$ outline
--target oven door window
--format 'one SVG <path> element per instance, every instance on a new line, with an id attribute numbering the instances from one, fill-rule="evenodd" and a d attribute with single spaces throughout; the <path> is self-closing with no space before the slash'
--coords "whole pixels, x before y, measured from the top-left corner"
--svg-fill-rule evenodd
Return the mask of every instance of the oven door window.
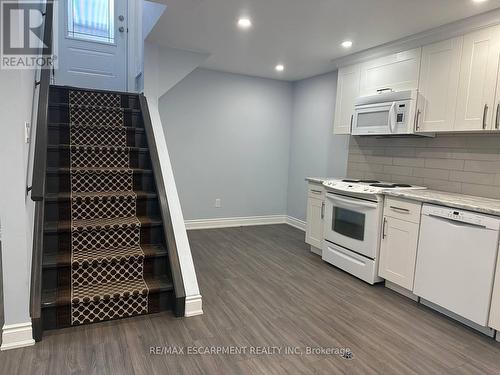
<path id="1" fill-rule="evenodd" d="M 363 241 L 365 232 L 365 214 L 338 207 L 334 207 L 333 213 L 332 228 L 333 231 L 340 234 L 356 240 Z"/>

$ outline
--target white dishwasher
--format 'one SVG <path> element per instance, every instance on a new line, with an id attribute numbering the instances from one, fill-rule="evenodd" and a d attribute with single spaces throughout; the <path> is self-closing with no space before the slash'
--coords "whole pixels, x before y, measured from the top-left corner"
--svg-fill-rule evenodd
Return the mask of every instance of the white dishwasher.
<path id="1" fill-rule="evenodd" d="M 428 301 L 483 327 L 487 327 L 491 299 L 499 240 L 500 218 L 446 207 L 425 204 L 422 210 L 421 225 L 414 285 L 414 294 Z"/>

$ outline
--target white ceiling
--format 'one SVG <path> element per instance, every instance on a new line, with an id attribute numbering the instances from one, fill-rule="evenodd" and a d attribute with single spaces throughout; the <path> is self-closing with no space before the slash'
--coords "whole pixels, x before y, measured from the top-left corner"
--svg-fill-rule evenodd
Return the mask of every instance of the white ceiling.
<path id="1" fill-rule="evenodd" d="M 194 51 L 208 52 L 212 55 L 202 66 L 207 68 L 256 76 L 289 80 L 296 80 L 331 71 L 334 67 L 332 60 L 461 19 L 500 7 L 500 0 L 490 0 L 479 4 L 469 0 L 165 0 L 167 9 L 151 34 L 152 40 L 161 45 Z M 237 29 L 236 22 L 240 15 L 248 16 L 252 19 L 253 27 L 245 31 Z M 348 52 L 339 45 L 345 39 L 353 39 L 354 45 Z M 276 73 L 273 66 L 282 62 L 287 69 L 282 73 Z"/>

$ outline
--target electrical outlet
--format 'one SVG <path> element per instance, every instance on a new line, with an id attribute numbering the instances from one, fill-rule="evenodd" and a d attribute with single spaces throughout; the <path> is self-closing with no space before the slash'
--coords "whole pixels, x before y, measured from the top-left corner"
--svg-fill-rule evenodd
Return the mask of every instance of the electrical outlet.
<path id="1" fill-rule="evenodd" d="M 30 122 L 25 122 L 25 143 L 30 143 L 31 134 L 31 126 Z"/>
<path id="2" fill-rule="evenodd" d="M 219 198 L 218 197 L 215 201 L 215 207 L 217 208 L 221 208 L 221 199 Z"/>

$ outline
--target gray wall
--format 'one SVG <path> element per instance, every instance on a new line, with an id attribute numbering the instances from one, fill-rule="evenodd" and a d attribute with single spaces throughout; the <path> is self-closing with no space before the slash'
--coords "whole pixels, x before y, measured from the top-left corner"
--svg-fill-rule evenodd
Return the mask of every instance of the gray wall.
<path id="1" fill-rule="evenodd" d="M 2 117 L 0 124 L 0 174 L 2 178 L 0 182 L 0 215 L 2 250 L 4 314 L 6 325 L 30 322 L 29 313 L 29 288 L 32 244 L 31 239 L 33 219 L 32 214 L 32 202 L 25 194 L 27 183 L 26 179 L 27 171 L 28 145 L 24 143 L 24 122 L 30 120 L 33 91 L 34 75 L 32 71 L 22 70 L 0 70 L 0 113 Z"/>
<path id="2" fill-rule="evenodd" d="M 291 115 L 292 111 L 292 84 L 285 82 L 244 76 L 201 69 L 196 69 L 160 99 L 160 111 L 185 220 L 195 219 L 258 216 L 263 215 L 282 215 L 286 214 Z M 222 198 L 222 208 L 215 208 L 215 198 Z"/>
<path id="3" fill-rule="evenodd" d="M 435 138 L 408 138 L 382 139 L 370 137 L 352 137 L 349 150 L 348 176 L 355 178 L 373 178 L 422 185 L 434 189 L 493 198 L 500 198 L 500 136 L 496 134 L 487 134 L 481 135 L 467 134 L 465 135 L 439 135 Z"/>
<path id="4" fill-rule="evenodd" d="M 293 107 L 289 171 L 287 215 L 302 220 L 306 219 L 306 198 L 307 184 L 304 179 L 309 176 L 345 177 L 347 162 L 348 136 L 333 136 L 333 130 L 337 77 L 337 72 L 334 72 L 293 83 Z"/>

